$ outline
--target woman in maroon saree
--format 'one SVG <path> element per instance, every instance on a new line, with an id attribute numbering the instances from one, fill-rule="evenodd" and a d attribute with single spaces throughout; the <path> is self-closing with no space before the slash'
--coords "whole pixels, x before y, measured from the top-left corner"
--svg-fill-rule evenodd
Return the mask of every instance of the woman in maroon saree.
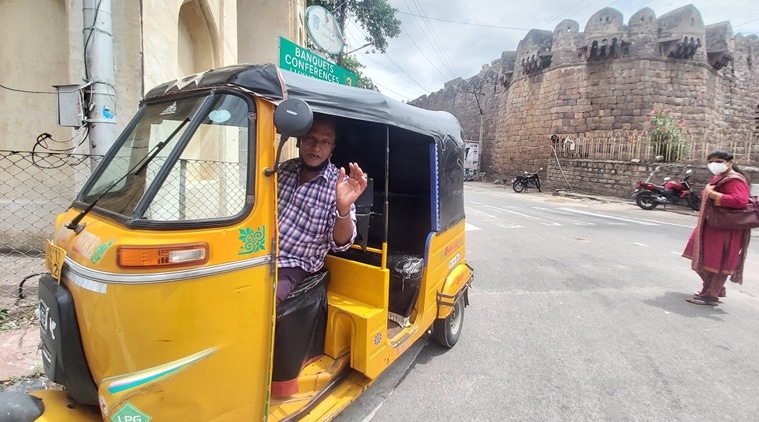
<path id="1" fill-rule="evenodd" d="M 714 151 L 708 155 L 708 166 L 714 175 L 702 192 L 702 201 L 697 224 L 687 243 L 683 256 L 692 260 L 691 268 L 698 273 L 703 282 L 701 290 L 693 297 L 685 300 L 693 304 L 716 306 L 719 302 L 719 297 L 724 295 L 724 286 L 728 276 L 731 276 L 731 281 L 742 284 L 742 273 L 751 233 L 749 229 L 727 230 L 710 227 L 704 216 L 708 207 L 722 207 L 739 209 L 747 207 L 749 195 L 749 183 L 745 174 L 734 165 L 733 155 L 725 151 Z"/>

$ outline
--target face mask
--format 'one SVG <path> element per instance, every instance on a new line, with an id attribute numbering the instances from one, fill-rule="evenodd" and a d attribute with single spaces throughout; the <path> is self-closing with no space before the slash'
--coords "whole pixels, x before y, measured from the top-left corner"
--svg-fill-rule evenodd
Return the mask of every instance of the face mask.
<path id="1" fill-rule="evenodd" d="M 710 162 L 707 166 L 710 171 L 715 175 L 718 175 L 723 173 L 727 171 L 728 167 L 726 163 L 716 162 Z"/>
<path id="2" fill-rule="evenodd" d="M 314 172 L 319 172 L 322 170 L 328 165 L 330 156 L 318 165 L 314 166 L 308 165 L 301 157 L 301 163 L 304 168 L 309 171 Z"/>

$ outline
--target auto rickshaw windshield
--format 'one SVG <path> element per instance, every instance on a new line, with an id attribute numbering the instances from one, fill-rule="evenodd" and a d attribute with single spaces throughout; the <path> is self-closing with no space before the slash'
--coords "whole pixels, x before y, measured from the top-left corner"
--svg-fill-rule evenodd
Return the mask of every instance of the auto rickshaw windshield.
<path id="1" fill-rule="evenodd" d="M 105 158 L 104 162 L 79 196 L 79 201 L 88 204 L 98 200 L 97 207 L 127 218 L 158 221 L 181 221 L 230 217 L 240 212 L 244 206 L 248 163 L 248 127 L 249 105 L 243 98 L 232 94 L 211 95 L 211 107 L 202 107 L 208 96 L 196 96 L 145 105 L 122 137 Z M 203 201 L 191 201 L 193 196 L 203 197 Z"/>

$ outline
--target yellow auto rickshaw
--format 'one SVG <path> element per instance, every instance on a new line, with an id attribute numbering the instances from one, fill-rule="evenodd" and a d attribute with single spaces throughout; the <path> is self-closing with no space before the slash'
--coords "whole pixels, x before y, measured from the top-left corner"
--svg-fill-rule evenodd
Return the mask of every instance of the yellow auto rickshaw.
<path id="1" fill-rule="evenodd" d="M 427 333 L 447 348 L 459 340 L 473 272 L 466 260 L 463 184 L 464 145 L 458 121 L 449 113 L 428 111 L 389 99 L 378 92 L 323 82 L 282 70 L 272 65 L 238 65 L 209 71 L 160 85 L 148 92 L 137 113 L 83 187 L 70 208 L 58 217 L 45 254 L 49 273 L 41 278 L 39 289 L 41 352 L 46 376 L 65 388 L 30 392 L 25 421 L 181 421 L 329 420 L 349 405 L 409 347 Z M 283 144 L 289 137 L 303 135 L 311 125 L 314 113 L 328 114 L 338 121 L 337 147 L 331 160 L 339 167 L 357 161 L 371 181 L 356 205 L 358 238 L 348 251 L 327 255 L 325 269 L 304 282 L 283 302 L 276 306 L 277 254 L 277 169 Z"/>

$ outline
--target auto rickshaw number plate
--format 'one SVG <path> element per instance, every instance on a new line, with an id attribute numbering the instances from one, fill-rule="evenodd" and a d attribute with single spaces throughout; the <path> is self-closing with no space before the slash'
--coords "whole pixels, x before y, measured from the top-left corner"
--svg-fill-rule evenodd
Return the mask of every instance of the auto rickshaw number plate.
<path id="1" fill-rule="evenodd" d="M 46 241 L 45 260 L 46 267 L 55 280 L 60 282 L 61 274 L 66 255 L 66 250 L 55 245 L 49 240 Z"/>

